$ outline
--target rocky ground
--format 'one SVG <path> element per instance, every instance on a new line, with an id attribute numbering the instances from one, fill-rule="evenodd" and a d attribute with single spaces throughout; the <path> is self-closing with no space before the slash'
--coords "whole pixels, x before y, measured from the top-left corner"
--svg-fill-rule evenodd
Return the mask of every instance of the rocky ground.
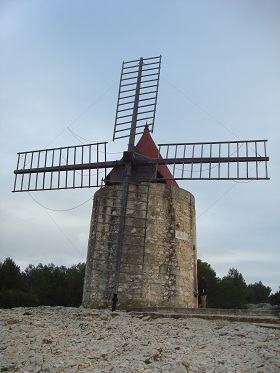
<path id="1" fill-rule="evenodd" d="M 0 371 L 5 372 L 66 372 L 88 372 L 92 373 L 111 372 L 171 372 L 175 373 L 188 372 L 254 372 L 280 372 L 280 330 L 256 325 L 251 323 L 230 322 L 225 320 L 207 320 L 195 318 L 180 318 L 182 319 L 144 317 L 140 315 L 135 316 L 125 312 L 112 312 L 108 310 L 98 310 L 57 307 L 38 307 L 36 308 L 18 308 L 0 311 Z"/>

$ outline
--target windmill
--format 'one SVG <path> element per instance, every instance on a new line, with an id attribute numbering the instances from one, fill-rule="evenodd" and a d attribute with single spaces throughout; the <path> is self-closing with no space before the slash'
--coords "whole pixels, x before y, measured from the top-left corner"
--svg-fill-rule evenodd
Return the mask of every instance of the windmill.
<path id="1" fill-rule="evenodd" d="M 84 289 L 84 302 L 87 303 L 93 293 L 99 292 L 112 300 L 112 310 L 116 309 L 121 286 L 125 288 L 127 279 L 132 282 L 139 279 L 140 298 L 148 297 L 154 277 L 154 258 L 150 263 L 150 282 L 148 290 L 144 278 L 147 274 L 147 257 L 157 257 L 152 238 L 150 248 L 146 250 L 149 218 L 148 214 L 152 199 L 156 201 L 159 190 L 150 191 L 156 187 L 161 188 L 163 205 L 168 198 L 170 204 L 161 211 L 168 211 L 168 219 L 173 221 L 172 226 L 164 241 L 170 240 L 168 259 L 159 264 L 159 278 L 165 278 L 169 293 L 165 292 L 168 299 L 172 298 L 171 286 L 176 294 L 178 285 L 181 280 L 183 292 L 187 277 L 182 278 L 181 273 L 186 270 L 178 263 L 179 252 L 185 249 L 176 248 L 176 242 L 189 240 L 190 252 L 193 248 L 191 271 L 191 288 L 196 288 L 196 262 L 194 200 L 190 194 L 184 195 L 179 191 L 177 180 L 241 180 L 268 179 L 267 164 L 266 140 L 252 140 L 221 142 L 181 143 L 170 143 L 155 145 L 150 135 L 154 128 L 161 64 L 161 56 L 123 62 L 121 72 L 113 136 L 113 140 L 128 138 L 128 146 L 120 160 L 108 160 L 107 142 L 23 152 L 18 153 L 18 160 L 15 172 L 14 192 L 100 187 L 102 192 L 94 203 L 88 253 L 86 278 Z M 174 221 L 182 218 L 174 217 L 174 202 L 179 210 L 183 204 L 185 209 L 190 209 L 189 223 L 192 239 L 187 238 L 187 232 L 179 229 L 185 222 L 177 223 L 177 231 Z M 121 289 L 122 294 L 127 290 L 131 297 L 135 297 L 135 291 L 130 289 Z M 129 244 L 125 243 L 128 229 L 130 233 Z M 174 272 L 173 258 L 177 258 L 176 271 Z M 141 134 L 141 138 L 135 146 L 135 137 Z M 120 279 L 124 273 L 130 273 L 128 278 Z M 149 298 L 156 297 L 157 287 Z M 149 230 L 158 229 L 160 224 L 156 224 Z M 91 286 L 95 275 L 96 287 Z M 137 212 L 133 206 L 142 206 Z M 135 231 L 140 232 L 137 236 L 132 236 Z M 104 210 L 102 221 L 98 220 Z M 156 205 L 153 211 L 160 210 Z M 190 260 L 185 258 L 182 263 Z M 162 246 L 168 245 L 163 241 Z M 167 194 L 165 186 L 169 188 Z M 179 276 L 174 276 L 179 271 Z M 184 205 L 185 200 L 189 201 Z"/>

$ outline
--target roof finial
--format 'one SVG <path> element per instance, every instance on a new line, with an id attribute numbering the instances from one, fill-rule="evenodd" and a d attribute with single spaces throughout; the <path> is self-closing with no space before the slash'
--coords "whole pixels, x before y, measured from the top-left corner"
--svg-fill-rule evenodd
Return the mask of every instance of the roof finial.
<path id="1" fill-rule="evenodd" d="M 148 131 L 149 133 L 149 127 L 147 123 L 147 121 L 144 129 L 144 132 Z"/>

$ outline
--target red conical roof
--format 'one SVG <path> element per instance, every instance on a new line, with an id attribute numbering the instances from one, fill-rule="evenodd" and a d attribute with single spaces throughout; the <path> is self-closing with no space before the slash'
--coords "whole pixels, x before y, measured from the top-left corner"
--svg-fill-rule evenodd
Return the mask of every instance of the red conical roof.
<path id="1" fill-rule="evenodd" d="M 136 149 L 144 156 L 148 158 L 162 158 L 157 147 L 152 138 L 149 131 L 148 126 L 146 126 L 141 138 L 140 139 L 136 146 Z M 167 166 L 168 165 L 158 165 L 158 173 L 164 178 L 170 178 L 170 180 L 165 180 L 165 183 L 174 186 L 178 186 L 177 182 L 176 181 L 173 177 Z"/>

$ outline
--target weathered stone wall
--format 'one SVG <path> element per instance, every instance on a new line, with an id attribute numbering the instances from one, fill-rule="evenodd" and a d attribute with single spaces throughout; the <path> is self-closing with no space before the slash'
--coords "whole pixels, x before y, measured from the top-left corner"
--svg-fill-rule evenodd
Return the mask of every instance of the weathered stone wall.
<path id="1" fill-rule="evenodd" d="M 193 308 L 197 306 L 197 300 L 194 293 L 197 275 L 196 267 L 197 253 L 196 249 L 195 206 L 194 197 L 188 192 L 180 188 L 162 184 L 143 184 L 139 185 L 130 185 L 129 197 L 126 214 L 126 220 L 118 294 L 118 308 L 124 308 L 131 304 L 137 306 L 165 306 Z M 111 304 L 113 290 L 117 240 L 119 221 L 122 185 L 114 185 L 100 189 L 95 195 L 94 201 L 88 248 L 88 253 L 83 300 L 83 305 L 90 307 L 103 307 Z"/>

